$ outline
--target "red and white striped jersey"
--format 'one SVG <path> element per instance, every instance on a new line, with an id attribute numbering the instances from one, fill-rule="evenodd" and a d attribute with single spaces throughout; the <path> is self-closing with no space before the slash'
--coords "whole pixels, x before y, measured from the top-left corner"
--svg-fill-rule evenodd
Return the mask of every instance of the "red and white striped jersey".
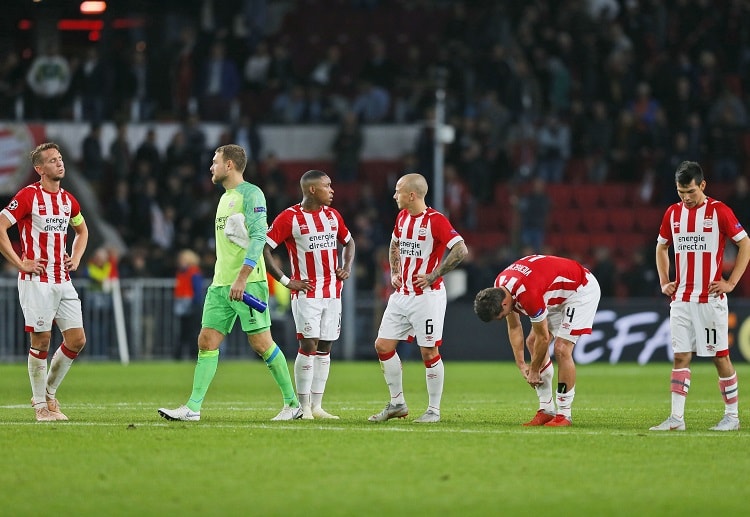
<path id="1" fill-rule="evenodd" d="M 721 279 L 723 257 L 726 237 L 730 237 L 736 242 L 748 235 L 731 209 L 722 202 L 707 197 L 702 205 L 689 209 L 681 202 L 671 205 L 666 211 L 662 220 L 658 238 L 659 243 L 665 245 L 674 245 L 676 282 L 677 289 L 672 298 L 674 300 L 706 303 L 709 298 L 709 283 Z"/>
<path id="2" fill-rule="evenodd" d="M 342 281 L 334 275 L 338 265 L 338 243 L 347 244 L 352 237 L 337 209 L 325 206 L 315 212 L 304 211 L 299 203 L 286 209 L 277 216 L 267 231 L 266 243 L 274 249 L 281 243 L 285 243 L 289 255 L 292 271 L 292 279 L 301 280 L 308 279 L 312 281 L 313 289 L 304 294 L 308 298 L 341 298 Z M 292 291 L 292 297 L 300 296 L 297 291 Z"/>
<path id="3" fill-rule="evenodd" d="M 563 304 L 580 286 L 588 284 L 586 275 L 589 271 L 579 263 L 571 259 L 561 257 L 545 255 L 531 255 L 520 259 L 511 264 L 496 277 L 494 287 L 505 287 L 511 294 L 514 300 L 514 311 L 529 316 L 532 322 L 538 322 L 547 318 L 548 308 Z"/>
<path id="4" fill-rule="evenodd" d="M 393 240 L 397 242 L 400 256 L 402 285 L 397 292 L 407 295 L 420 295 L 426 290 L 439 290 L 443 288 L 442 277 L 438 277 L 428 289 L 422 289 L 414 285 L 417 275 L 431 274 L 439 265 L 447 248 L 452 248 L 455 244 L 463 239 L 444 215 L 429 206 L 425 211 L 416 216 L 411 216 L 407 210 L 401 210 L 397 216 L 392 236 Z"/>
<path id="5" fill-rule="evenodd" d="M 80 218 L 80 205 L 73 195 L 63 189 L 54 193 L 46 191 L 42 188 L 41 183 L 37 182 L 20 190 L 5 208 L 1 212 L 14 224 L 18 224 L 23 256 L 27 259 L 38 259 L 47 264 L 41 275 L 19 272 L 20 279 L 54 283 L 60 283 L 71 280 L 64 266 L 64 257 L 66 253 L 67 232 L 71 218 Z"/>

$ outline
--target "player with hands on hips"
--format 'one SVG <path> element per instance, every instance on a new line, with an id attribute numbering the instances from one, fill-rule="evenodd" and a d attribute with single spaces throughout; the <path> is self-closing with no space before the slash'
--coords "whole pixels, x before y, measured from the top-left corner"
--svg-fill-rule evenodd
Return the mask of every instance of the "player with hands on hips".
<path id="1" fill-rule="evenodd" d="M 80 299 L 68 273 L 77 270 L 88 243 L 88 230 L 76 198 L 60 186 L 65 174 L 65 167 L 58 144 L 42 143 L 31 152 L 31 162 L 41 181 L 21 189 L 0 213 L 0 250 L 5 258 L 19 269 L 18 291 L 26 328 L 30 336 L 28 367 L 32 391 L 31 403 L 38 421 L 69 420 L 61 410 L 55 393 L 86 343 Z M 54 321 L 63 336 L 63 341 L 47 366 L 47 360 Z M 23 256 L 18 257 L 7 233 L 12 224 L 18 224 Z M 68 226 L 75 232 L 70 255 L 66 252 Z"/>
<path id="2" fill-rule="evenodd" d="M 343 281 L 349 278 L 355 254 L 355 243 L 340 213 L 332 207 L 334 192 L 329 176 L 320 170 L 309 170 L 302 175 L 300 182 L 302 201 L 286 209 L 276 217 L 267 233 L 264 254 L 268 270 L 274 278 L 290 289 L 292 313 L 300 346 L 295 360 L 294 376 L 303 419 L 339 419 L 322 408 L 322 401 L 330 370 L 332 343 L 339 338 L 342 311 L 341 296 Z M 287 276 L 277 266 L 271 254 L 281 243 L 285 244 L 291 264 L 291 276 Z M 338 245 L 343 246 L 341 267 L 339 266 Z"/>
<path id="3" fill-rule="evenodd" d="M 464 240 L 443 214 L 426 205 L 425 199 L 428 189 L 427 180 L 421 174 L 406 174 L 396 182 L 394 198 L 399 209 L 391 239 L 389 257 L 392 284 L 396 291 L 389 297 L 378 332 L 375 347 L 390 395 L 390 400 L 382 411 L 369 417 L 369 421 L 378 422 L 407 417 L 408 410 L 403 391 L 402 364 L 396 348 L 400 341 L 416 339 L 424 362 L 428 395 L 428 407 L 424 414 L 413 421 L 417 423 L 435 423 L 441 421 L 440 407 L 444 382 L 444 366 L 440 352 L 447 299 L 442 276 L 456 268 L 468 253 Z"/>
<path id="4" fill-rule="evenodd" d="M 474 311 L 483 322 L 506 319 L 510 344 L 518 367 L 527 383 L 535 389 L 539 400 L 537 414 L 523 426 L 567 427 L 572 425 L 572 405 L 575 394 L 576 372 L 573 350 L 580 336 L 590 334 L 601 294 L 599 285 L 593 274 L 576 261 L 561 257 L 542 255 L 532 255 L 517 260 L 498 275 L 492 288 L 483 289 L 475 296 Z M 558 378 L 557 393 L 553 396 L 554 369 L 549 353 L 549 344 L 554 339 L 554 353 L 558 366 Z M 528 316 L 531 322 L 531 331 L 525 340 L 520 315 Z M 524 342 L 530 354 L 530 363 L 525 361 Z"/>
<path id="5" fill-rule="evenodd" d="M 710 431 L 734 431 L 740 428 L 738 405 L 738 378 L 729 354 L 727 294 L 732 292 L 744 273 L 750 260 L 750 239 L 733 212 L 726 204 L 705 195 L 706 182 L 701 166 L 696 162 L 684 161 L 676 168 L 675 181 L 680 201 L 668 207 L 663 217 L 656 245 L 656 263 L 662 293 L 670 298 L 670 328 L 672 337 L 673 367 L 670 380 L 671 402 L 671 414 L 665 421 L 649 429 L 653 431 L 682 431 L 686 429 L 684 411 L 691 380 L 690 364 L 694 353 L 702 357 L 711 357 L 717 371 L 719 390 L 724 402 L 724 416 Z M 726 280 L 722 277 L 725 245 L 727 237 L 739 248 L 732 272 Z M 675 279 L 670 281 L 670 245 L 674 251 Z"/>

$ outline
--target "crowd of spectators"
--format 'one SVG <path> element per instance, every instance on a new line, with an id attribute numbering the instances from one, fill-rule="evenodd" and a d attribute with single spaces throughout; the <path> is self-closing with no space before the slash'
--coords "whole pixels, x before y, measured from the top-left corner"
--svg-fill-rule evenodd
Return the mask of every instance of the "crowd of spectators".
<path id="1" fill-rule="evenodd" d="M 423 123 L 413 154 L 405 157 L 397 172 L 433 170 L 435 86 L 446 86 L 446 119 L 456 130 L 455 140 L 446 147 L 446 208 L 461 231 L 482 230 L 481 207 L 510 202 L 494 198 L 499 183 L 524 192 L 537 179 L 550 189 L 561 182 L 627 182 L 651 203 L 662 206 L 674 197 L 673 170 L 686 158 L 703 163 L 710 182 L 732 182 L 750 175 L 748 120 L 750 76 L 750 23 L 750 4 L 741 0 L 533 0 L 523 2 L 415 0 L 301 0 L 290 3 L 276 27 L 269 19 L 282 5 L 271 0 L 234 0 L 226 2 L 186 2 L 180 7 L 194 12 L 191 20 L 164 11 L 165 36 L 149 35 L 145 45 L 113 37 L 71 53 L 50 42 L 28 56 L 19 49 L 8 50 L 0 60 L 0 118 L 75 119 L 91 123 L 91 133 L 82 146 L 82 168 L 107 208 L 106 215 L 137 254 L 148 254 L 151 269 L 179 248 L 193 248 L 210 264 L 213 210 L 219 193 L 205 174 L 214 147 L 232 141 L 243 143 L 251 158 L 248 179 L 263 185 L 271 206 L 287 206 L 287 175 L 275 156 L 264 149 L 257 127 L 264 124 L 340 124 L 332 149 L 337 155 L 331 171 L 335 183 L 357 181 L 362 124 Z M 349 202 L 354 229 L 366 232 L 374 253 L 387 242 L 391 223 L 390 192 L 377 187 L 373 198 Z M 133 148 L 120 138 L 104 143 L 97 134 L 100 123 L 112 120 L 122 128 L 134 121 L 182 121 L 165 154 L 160 153 L 150 137 Z M 227 123 L 220 142 L 207 142 L 200 125 L 203 120 Z M 544 250 L 544 231 L 532 209 L 535 225 L 522 242 Z M 375 285 L 376 264 L 360 279 L 363 286 Z M 491 263 L 496 267 L 510 257 L 504 248 Z M 606 252 L 596 251 L 591 261 L 609 259 Z M 102 145 L 110 146 L 106 164 Z M 150 275 L 170 274 L 156 269 Z"/>

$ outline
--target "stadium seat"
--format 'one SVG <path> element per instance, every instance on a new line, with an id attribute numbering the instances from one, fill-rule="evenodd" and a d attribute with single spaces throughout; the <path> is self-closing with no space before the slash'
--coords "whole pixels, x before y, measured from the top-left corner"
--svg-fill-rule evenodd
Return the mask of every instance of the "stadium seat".
<path id="1" fill-rule="evenodd" d="M 606 183 L 598 186 L 598 197 L 600 202 L 603 207 L 612 208 L 627 207 L 628 199 L 626 193 L 632 190 L 632 186 L 624 183 L 616 182 L 618 183 Z"/>
<path id="2" fill-rule="evenodd" d="M 553 207 L 556 209 L 575 208 L 574 197 L 575 185 L 559 184 L 556 185 L 548 186 L 548 193 L 552 200 Z"/>
<path id="3" fill-rule="evenodd" d="M 563 242 L 561 248 L 569 255 L 577 255 L 586 256 L 589 254 L 591 246 L 591 240 L 589 234 L 585 233 L 576 233 L 564 236 Z"/>
<path id="4" fill-rule="evenodd" d="M 618 237 L 616 234 L 609 232 L 590 233 L 590 246 L 592 250 L 598 247 L 605 247 L 609 249 L 612 255 L 615 255 L 619 249 L 618 244 Z"/>
<path id="5" fill-rule="evenodd" d="M 547 226 L 549 231 L 565 234 L 570 233 L 576 233 L 582 230 L 581 225 L 581 220 L 585 213 L 584 211 L 576 208 L 565 208 L 561 209 L 553 209 L 550 213 Z"/>
<path id="6" fill-rule="evenodd" d="M 644 234 L 656 236 L 659 230 L 665 209 L 661 207 L 638 207 L 635 219 L 635 224 L 634 226 L 637 231 Z"/>
<path id="7" fill-rule="evenodd" d="M 600 192 L 600 188 L 598 185 L 590 184 L 584 185 L 576 185 L 573 191 L 573 198 L 575 206 L 582 209 L 587 209 L 596 208 L 601 206 Z"/>
<path id="8" fill-rule="evenodd" d="M 607 209 L 608 226 L 611 231 L 617 233 L 628 233 L 636 230 L 636 225 L 637 209 L 628 207 L 620 208 Z"/>
<path id="9" fill-rule="evenodd" d="M 581 218 L 581 225 L 583 230 L 589 233 L 605 232 L 609 227 L 610 219 L 609 210 L 605 208 L 601 208 L 603 209 L 579 210 L 585 214 Z"/>

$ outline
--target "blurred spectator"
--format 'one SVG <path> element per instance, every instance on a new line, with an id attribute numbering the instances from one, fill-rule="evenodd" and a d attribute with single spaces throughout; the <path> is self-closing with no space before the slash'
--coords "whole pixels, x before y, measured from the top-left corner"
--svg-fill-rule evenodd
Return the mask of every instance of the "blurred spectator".
<path id="1" fill-rule="evenodd" d="M 104 158 L 101 141 L 101 127 L 99 123 L 92 123 L 89 132 L 83 140 L 81 153 L 82 159 L 82 171 L 84 176 L 89 182 L 94 193 L 98 196 L 102 196 L 102 183 L 105 179 L 106 165 Z"/>
<path id="2" fill-rule="evenodd" d="M 616 296 L 617 274 L 617 267 L 611 256 L 611 249 L 606 246 L 598 246 L 594 248 L 593 265 L 590 269 L 592 273 L 599 282 L 601 291 L 601 296 L 607 298 Z"/>
<path id="3" fill-rule="evenodd" d="M 128 135 L 128 125 L 123 122 L 119 122 L 116 127 L 116 133 L 115 138 L 111 143 L 109 149 L 109 160 L 114 181 L 130 179 L 132 172 L 132 157 Z"/>
<path id="4" fill-rule="evenodd" d="M 170 59 L 170 74 L 172 109 L 177 117 L 182 117 L 189 113 L 191 101 L 196 97 L 195 86 L 199 76 L 199 61 L 196 48 L 197 36 L 194 27 L 186 26 L 181 29 L 178 41 Z"/>
<path id="5" fill-rule="evenodd" d="M 385 42 L 381 37 L 375 36 L 371 36 L 368 41 L 369 53 L 360 73 L 360 80 L 371 84 L 384 90 L 389 90 L 393 87 L 398 71 L 396 65 L 387 55 L 387 51 Z"/>
<path id="6" fill-rule="evenodd" d="M 188 159 L 196 170 L 207 170 L 210 166 L 211 159 L 206 157 L 206 134 L 199 117 L 195 113 L 187 116 L 185 122 L 182 127 L 185 137 L 185 151 Z"/>
<path id="7" fill-rule="evenodd" d="M 93 122 L 100 122 L 112 115 L 111 106 L 107 103 L 111 102 L 112 91 L 111 77 L 105 60 L 101 59 L 98 47 L 93 45 L 86 49 L 83 61 L 79 63 L 72 78 L 71 91 L 76 103 L 80 103 L 82 120 Z"/>
<path id="8" fill-rule="evenodd" d="M 339 91 L 344 85 L 345 81 L 341 61 L 341 48 L 337 45 L 333 44 L 328 47 L 322 59 L 316 63 L 310 74 L 310 81 L 315 84 L 328 90 Z"/>
<path id="9" fill-rule="evenodd" d="M 90 279 L 86 293 L 85 302 L 89 306 L 91 317 L 88 323 L 89 339 L 92 349 L 92 356 L 108 356 L 110 348 L 113 344 L 109 330 L 112 326 L 112 307 L 111 280 L 114 270 L 114 265 L 109 252 L 105 247 L 98 247 L 86 264 L 85 276 Z"/>
<path id="10" fill-rule="evenodd" d="M 166 150 L 165 159 L 165 167 L 168 173 L 169 172 L 181 164 L 186 163 L 192 163 L 192 159 L 186 138 L 186 134 L 182 129 L 178 129 L 172 136 Z"/>
<path id="11" fill-rule="evenodd" d="M 173 352 L 173 359 L 178 360 L 183 359 L 183 352 L 186 352 L 186 358 L 192 358 L 196 350 L 195 338 L 200 328 L 201 314 L 204 296 L 204 278 L 199 265 L 199 257 L 195 252 L 189 249 L 182 249 L 177 256 L 177 265 L 175 277 L 174 298 L 174 314 L 177 318 L 179 327 L 178 338 L 174 345 Z"/>
<path id="12" fill-rule="evenodd" d="M 656 118 L 656 114 L 660 107 L 659 102 L 651 96 L 651 89 L 648 83 L 642 82 L 637 85 L 636 96 L 629 104 L 628 109 L 632 112 L 636 126 L 640 132 L 646 132 L 654 125 Z"/>
<path id="13" fill-rule="evenodd" d="M 157 146 L 156 137 L 156 130 L 152 127 L 148 128 L 144 139 L 137 147 L 135 154 L 134 162 L 144 161 L 149 162 L 153 171 L 161 171 L 162 167 L 162 160 L 161 153 Z"/>
<path id="14" fill-rule="evenodd" d="M 665 103 L 665 106 L 670 124 L 673 129 L 684 129 L 688 124 L 689 115 L 698 109 L 698 104 L 694 96 L 690 79 L 684 75 L 676 78 L 674 85 L 675 91 L 668 96 Z"/>
<path id="15" fill-rule="evenodd" d="M 307 111 L 307 104 L 304 86 L 300 84 L 293 84 L 278 93 L 274 99 L 272 105 L 272 121 L 277 123 L 288 124 L 301 124 L 305 119 Z"/>
<path id="16" fill-rule="evenodd" d="M 105 204 L 106 208 L 104 216 L 106 221 L 114 227 L 120 237 L 124 240 L 127 245 L 131 245 L 134 243 L 133 220 L 133 209 L 131 205 L 129 181 L 121 180 L 114 185 L 112 198 L 107 200 Z"/>
<path id="17" fill-rule="evenodd" d="M 362 123 L 368 124 L 385 122 L 390 110 L 391 99 L 388 90 L 365 79 L 361 79 L 358 83 L 357 92 L 352 104 L 352 110 L 357 116 Z"/>
<path id="18" fill-rule="evenodd" d="M 127 67 L 120 71 L 123 78 L 122 93 L 123 101 L 129 105 L 130 117 L 131 122 L 148 121 L 153 119 L 157 108 L 157 83 L 158 73 L 150 62 L 146 51 L 134 51 L 128 57 Z"/>
<path id="19" fill-rule="evenodd" d="M 223 41 L 215 41 L 211 46 L 210 54 L 203 68 L 202 82 L 200 92 L 200 109 L 203 120 L 216 121 L 225 121 L 229 119 L 232 103 L 236 101 L 240 90 L 240 75 L 235 63 L 226 56 L 226 49 Z"/>
<path id="20" fill-rule="evenodd" d="M 537 133 L 537 176 L 549 183 L 562 183 L 566 163 L 570 156 L 570 127 L 554 115 L 549 115 Z"/>
<path id="21" fill-rule="evenodd" d="M 279 41 L 273 46 L 271 63 L 269 69 L 269 88 L 273 91 L 283 90 L 292 86 L 297 80 L 293 60 L 288 47 L 284 41 Z"/>
<path id="22" fill-rule="evenodd" d="M 455 165 L 451 163 L 446 163 L 444 167 L 444 198 L 445 215 L 450 218 L 454 225 L 459 231 L 464 230 L 473 230 L 477 227 L 476 203 L 469 190 L 458 174 Z"/>
<path id="23" fill-rule="evenodd" d="M 243 70 L 243 81 L 246 88 L 251 91 L 255 92 L 259 92 L 263 90 L 267 87 L 271 62 L 271 56 L 268 47 L 268 43 L 265 39 L 258 42 L 253 52 L 250 54 L 245 62 Z"/>
<path id="24" fill-rule="evenodd" d="M 342 115 L 338 129 L 331 146 L 334 157 L 335 178 L 337 182 L 342 182 L 346 183 L 358 180 L 361 153 L 363 145 L 363 134 L 356 115 L 354 112 L 349 111 Z"/>
<path id="25" fill-rule="evenodd" d="M 24 78 L 23 69 L 19 55 L 15 52 L 11 50 L 6 50 L 0 58 L 0 118 L 5 119 L 13 119 L 17 117 L 16 110 L 16 102 L 22 102 L 22 96 L 24 89 Z"/>
<path id="26" fill-rule="evenodd" d="M 634 181 L 636 176 L 640 146 L 641 142 L 638 134 L 636 130 L 634 118 L 632 112 L 623 109 L 619 113 L 610 152 L 611 166 L 612 173 L 609 178 L 616 181 Z"/>
<path id="27" fill-rule="evenodd" d="M 254 118 L 248 115 L 243 115 L 238 122 L 232 129 L 232 141 L 235 142 L 245 150 L 248 161 L 248 164 L 253 163 L 257 169 L 259 167 L 263 150 L 263 141 L 257 124 Z"/>
<path id="28" fill-rule="evenodd" d="M 732 191 L 726 200 L 726 204 L 732 209 L 743 228 L 750 228 L 750 190 L 747 177 L 741 175 L 736 177 Z"/>
<path id="29" fill-rule="evenodd" d="M 542 178 L 535 178 L 532 183 L 531 191 L 527 194 L 518 198 L 515 204 L 518 211 L 520 222 L 520 240 L 522 246 L 530 248 L 533 253 L 540 253 L 545 245 L 545 235 L 548 218 L 551 206 L 551 200 L 546 190 L 546 181 Z"/>
<path id="30" fill-rule="evenodd" d="M 653 258 L 649 253 L 648 257 L 642 248 L 637 248 L 632 251 L 629 265 L 621 275 L 622 284 L 626 287 L 628 297 L 647 297 L 664 296 L 660 293 L 658 274 L 655 268 Z"/>
<path id="31" fill-rule="evenodd" d="M 336 108 L 331 101 L 330 97 L 325 94 L 323 89 L 315 83 L 308 85 L 306 92 L 306 112 L 304 118 L 304 123 L 317 124 L 327 124 L 332 123 L 338 120 Z"/>
<path id="32" fill-rule="evenodd" d="M 744 129 L 737 119 L 737 111 L 729 104 L 724 104 L 713 123 L 709 126 L 709 146 L 713 169 L 713 176 L 715 181 L 724 182 L 732 181 L 739 175 L 742 157 L 741 142 L 741 134 Z"/>
<path id="33" fill-rule="evenodd" d="M 593 102 L 592 115 L 587 125 L 585 135 L 586 149 L 586 153 L 588 157 L 588 168 L 589 180 L 595 183 L 601 183 L 607 181 L 609 174 L 609 151 L 612 145 L 614 128 L 605 103 L 601 101 Z"/>
<path id="34" fill-rule="evenodd" d="M 61 115 L 63 104 L 63 100 L 68 92 L 72 77 L 69 61 L 59 53 L 57 45 L 48 42 L 40 55 L 33 59 L 26 75 L 26 80 L 33 95 L 31 106 L 31 113 L 34 118 L 41 119 L 58 119 Z"/>
<path id="35" fill-rule="evenodd" d="M 514 115 L 515 120 L 523 119 L 530 122 L 535 121 L 540 115 L 542 111 L 542 94 L 539 81 L 532 72 L 527 61 L 521 57 L 517 57 L 514 61 L 515 68 L 514 73 L 508 79 L 508 86 L 506 92 L 506 101 L 504 102 Z"/>

